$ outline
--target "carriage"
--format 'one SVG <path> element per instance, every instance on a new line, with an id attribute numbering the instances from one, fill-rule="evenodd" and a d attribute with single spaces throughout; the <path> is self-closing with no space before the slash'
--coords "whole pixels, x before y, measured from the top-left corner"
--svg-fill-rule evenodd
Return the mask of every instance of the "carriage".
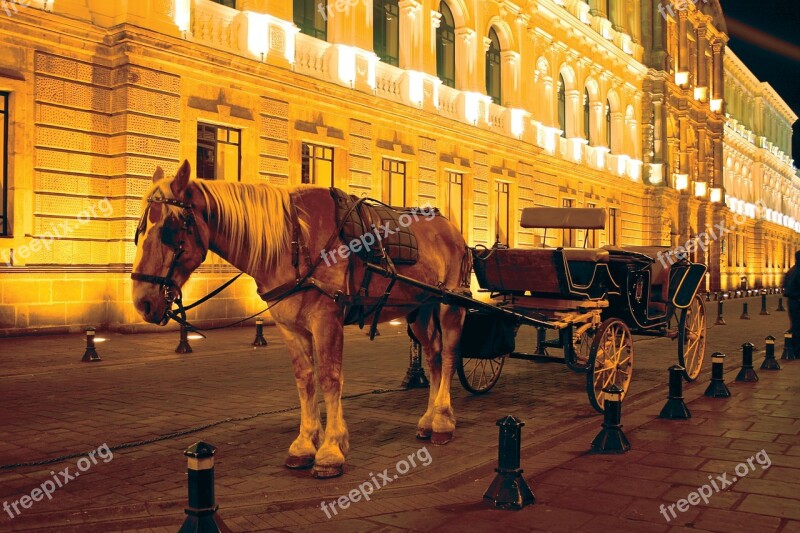
<path id="1" fill-rule="evenodd" d="M 706 321 L 704 304 L 697 292 L 706 272 L 705 265 L 690 262 L 685 256 L 673 257 L 665 247 L 541 248 L 507 248 L 495 245 L 492 249 L 473 248 L 474 271 L 482 291 L 487 293 L 492 306 L 508 313 L 500 314 L 486 307 L 471 310 L 467 315 L 456 368 L 461 384 L 473 394 L 485 394 L 496 384 L 507 358 L 562 362 L 575 372 L 586 374 L 586 388 L 591 405 L 602 413 L 604 402 L 603 389 L 614 383 L 627 392 L 631 379 L 634 354 L 633 335 L 665 337 L 677 340 L 678 361 L 688 382 L 696 379 L 701 370 L 705 351 Z M 521 227 L 544 229 L 544 242 L 548 229 L 585 231 L 588 241 L 588 232 L 604 228 L 605 211 L 593 208 L 525 208 L 521 218 Z M 520 327 L 527 325 L 537 329 L 532 352 L 516 351 L 515 338 Z M 549 349 L 563 349 L 563 357 L 551 355 Z"/>
<path id="2" fill-rule="evenodd" d="M 450 387 L 454 365 L 463 385 L 475 394 L 489 391 L 497 381 L 506 358 L 552 359 L 547 349 L 563 347 L 563 361 L 574 371 L 586 373 L 590 403 L 601 411 L 605 386 L 614 383 L 627 390 L 633 361 L 632 334 L 677 338 L 679 359 L 690 381 L 699 374 L 705 349 L 705 318 L 703 302 L 696 294 L 706 268 L 682 258 L 655 261 L 656 248 L 468 249 L 460 230 L 433 209 L 411 208 L 397 213 L 376 201 L 318 187 L 276 187 L 272 185 L 190 179 L 191 165 L 185 160 L 171 180 L 157 167 L 135 234 L 136 254 L 131 272 L 133 304 L 147 323 L 165 325 L 171 318 L 187 329 L 196 329 L 187 319 L 187 311 L 226 288 L 230 281 L 189 306 L 183 306 L 181 287 L 211 251 L 254 278 L 260 298 L 266 302 L 290 353 L 301 406 L 299 431 L 284 465 L 293 469 L 311 468 L 316 478 L 341 476 L 350 441 L 342 409 L 343 325 L 372 319 L 371 337 L 375 335 L 378 322 L 406 317 L 410 333 L 423 349 L 432 377 L 427 409 L 417 423 L 416 437 L 444 445 L 452 439 L 457 424 L 451 404 Z M 602 229 L 605 215 L 602 210 L 525 209 L 520 223 L 527 228 Z M 516 334 L 522 325 L 535 327 L 538 341 L 532 354 L 515 350 Z M 471 266 L 490 301 L 475 299 L 468 292 Z M 324 400 L 326 413 L 324 429 L 317 403 L 318 388 Z"/>

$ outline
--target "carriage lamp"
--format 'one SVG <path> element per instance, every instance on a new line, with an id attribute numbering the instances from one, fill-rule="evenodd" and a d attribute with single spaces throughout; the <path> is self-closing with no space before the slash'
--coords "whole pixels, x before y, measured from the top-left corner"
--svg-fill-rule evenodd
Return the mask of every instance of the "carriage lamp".
<path id="1" fill-rule="evenodd" d="M 263 335 L 263 329 L 264 319 L 260 317 L 256 319 L 256 333 L 254 341 L 252 342 L 252 346 L 255 348 L 269 345 Z"/>
<path id="2" fill-rule="evenodd" d="M 678 365 L 674 365 L 668 369 L 669 371 L 669 390 L 668 399 L 666 403 L 659 414 L 659 418 L 674 420 L 682 420 L 691 418 L 691 414 L 687 406 L 684 402 L 682 388 L 684 367 Z"/>
<path id="3" fill-rule="evenodd" d="M 84 362 L 98 362 L 102 360 L 97 353 L 95 345 L 96 342 L 102 342 L 106 340 L 105 338 L 96 338 L 96 329 L 93 327 L 89 327 L 85 330 L 86 336 L 86 349 L 81 361 Z"/>
<path id="4" fill-rule="evenodd" d="M 712 353 L 712 377 L 708 387 L 704 393 L 705 396 L 715 398 L 726 398 L 732 395 L 725 384 L 723 379 L 725 354 L 718 352 Z"/>
<path id="5" fill-rule="evenodd" d="M 517 510 L 535 502 L 535 497 L 522 475 L 523 471 L 520 467 L 521 429 L 524 424 L 521 420 L 509 415 L 495 422 L 499 430 L 498 466 L 495 470 L 497 475 L 484 495 L 484 499 L 492 503 L 496 508 Z"/>
<path id="6" fill-rule="evenodd" d="M 740 370 L 735 379 L 736 382 L 755 382 L 759 380 L 753 366 L 753 355 L 754 345 L 749 342 L 742 344 L 742 365 Z"/>
<path id="7" fill-rule="evenodd" d="M 630 444 L 627 438 L 622 431 L 621 418 L 622 397 L 624 390 L 616 384 L 612 384 L 601 391 L 605 394 L 604 403 L 604 420 L 602 424 L 602 428 L 591 444 L 592 451 L 596 453 L 624 453 L 630 450 Z"/>
<path id="8" fill-rule="evenodd" d="M 772 336 L 767 336 L 765 339 L 765 358 L 760 368 L 762 370 L 780 370 L 781 368 L 778 362 L 775 357 L 775 338 Z"/>

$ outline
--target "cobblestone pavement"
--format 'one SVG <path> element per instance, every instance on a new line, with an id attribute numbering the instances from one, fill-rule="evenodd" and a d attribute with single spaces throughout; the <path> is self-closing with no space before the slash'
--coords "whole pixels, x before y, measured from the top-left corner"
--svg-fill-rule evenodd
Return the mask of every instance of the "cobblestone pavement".
<path id="1" fill-rule="evenodd" d="M 114 451 L 41 501 L 32 502 L 12 519 L 6 511 L 0 512 L 0 531 L 177 531 L 186 503 L 186 461 L 181 451 L 199 439 L 216 445 L 216 492 L 222 518 L 233 531 L 380 531 L 411 530 L 430 531 L 541 530 L 622 531 L 711 530 L 800 531 L 800 362 L 785 362 L 780 372 L 759 371 L 761 380 L 754 384 L 733 383 L 742 342 L 757 343 L 756 369 L 763 356 L 763 337 L 774 335 L 779 358 L 789 317 L 776 311 L 777 296 L 768 298 L 769 316 L 760 316 L 758 298 L 725 302 L 727 326 L 711 326 L 703 375 L 683 390 L 694 417 L 688 421 L 664 421 L 656 418 L 666 396 L 667 368 L 677 361 L 675 341 L 636 337 L 633 382 L 624 406 L 623 424 L 633 450 L 617 457 L 586 453 L 601 421 L 586 400 L 586 378 L 560 365 L 508 360 L 497 386 L 488 395 L 472 396 L 454 380 L 452 401 L 458 422 L 455 440 L 440 448 L 414 439 L 416 423 L 427 401 L 427 390 L 396 391 L 408 365 L 408 342 L 403 327 L 381 325 L 381 336 L 373 343 L 357 328 L 348 328 L 345 347 L 345 413 L 352 441 L 344 476 L 331 480 L 313 480 L 308 472 L 287 471 L 282 465 L 300 422 L 290 361 L 272 327 L 265 330 L 269 347 L 252 349 L 253 329 L 243 328 L 210 332 L 208 340 L 192 340 L 194 354 L 176 355 L 177 332 L 133 335 L 106 334 L 108 341 L 97 344 L 102 363 L 79 363 L 84 348 L 82 335 L 0 339 L 0 466 L 77 455 L 46 465 L 0 469 L 0 502 L 15 503 L 67 467 L 73 472 L 84 453 L 102 446 L 135 445 Z M 497 452 L 497 420 L 508 413 L 524 420 L 522 466 L 538 501 L 518 512 L 488 510 L 481 498 L 494 476 Z M 369 501 L 357 501 L 328 518 L 319 505 L 345 495 L 387 468 L 390 475 L 413 453 L 419 464 L 373 493 Z M 715 476 L 731 475 L 750 459 L 755 466 L 731 486 L 696 505 L 674 505 Z M 705 398 L 712 350 L 728 353 L 726 379 L 733 396 L 729 400 Z M 744 301 L 749 302 L 752 321 L 738 319 Z M 716 317 L 716 302 L 707 303 L 710 325 Z M 528 331 L 519 338 L 522 345 L 532 337 Z M 754 461 L 768 457 L 768 469 Z"/>

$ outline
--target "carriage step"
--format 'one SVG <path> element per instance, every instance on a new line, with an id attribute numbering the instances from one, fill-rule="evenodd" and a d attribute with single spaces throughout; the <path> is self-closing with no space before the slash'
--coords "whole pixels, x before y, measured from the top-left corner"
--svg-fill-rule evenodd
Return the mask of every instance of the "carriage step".
<path id="1" fill-rule="evenodd" d="M 508 357 L 515 359 L 520 359 L 538 362 L 547 363 L 558 363 L 565 364 L 566 362 L 563 357 L 556 356 L 552 356 L 545 354 L 532 354 L 516 352 L 512 352 Z"/>

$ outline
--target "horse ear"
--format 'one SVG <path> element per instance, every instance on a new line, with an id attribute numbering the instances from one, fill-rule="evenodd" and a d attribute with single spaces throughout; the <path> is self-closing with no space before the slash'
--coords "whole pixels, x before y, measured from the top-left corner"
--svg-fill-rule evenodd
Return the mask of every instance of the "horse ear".
<path id="1" fill-rule="evenodd" d="M 164 173 L 163 169 L 159 166 L 157 166 L 153 176 L 153 183 L 154 183 L 164 178 Z"/>
<path id="2" fill-rule="evenodd" d="M 175 177 L 170 185 L 171 190 L 175 198 L 178 199 L 182 198 L 189 181 L 191 171 L 191 167 L 188 160 L 184 160 Z"/>

